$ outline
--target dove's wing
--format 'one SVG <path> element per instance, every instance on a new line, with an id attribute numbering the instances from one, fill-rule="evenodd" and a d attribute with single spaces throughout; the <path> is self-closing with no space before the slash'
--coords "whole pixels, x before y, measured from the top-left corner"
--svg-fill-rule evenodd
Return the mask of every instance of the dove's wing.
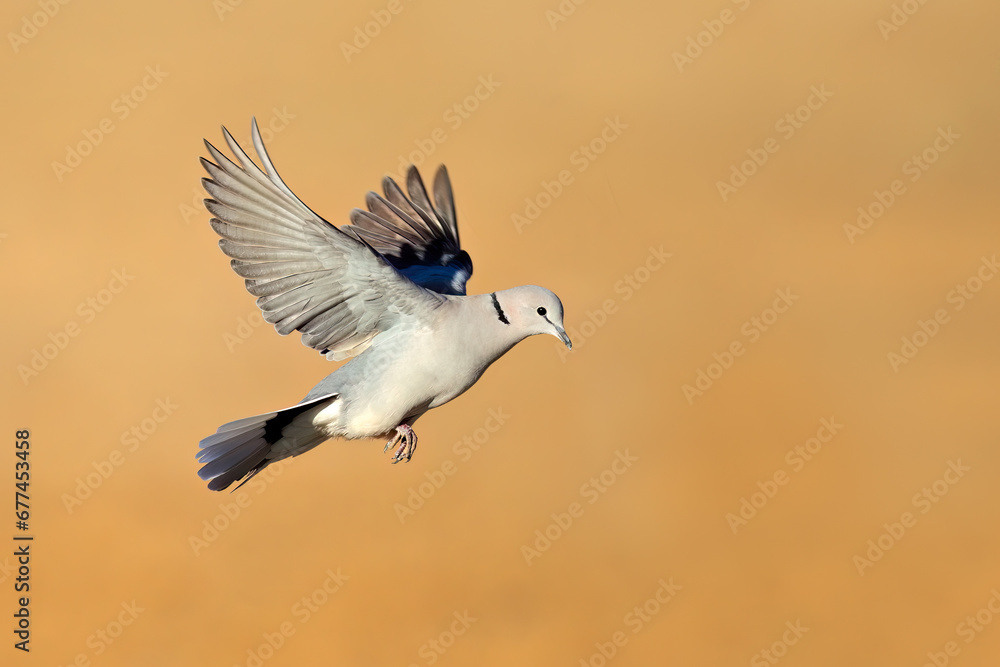
<path id="1" fill-rule="evenodd" d="M 210 224 L 221 237 L 220 248 L 232 259 L 231 266 L 245 281 L 247 290 L 254 295 L 266 321 L 273 323 L 281 336 L 299 330 L 304 344 L 337 361 L 358 354 L 368 347 L 373 337 L 406 319 L 423 318 L 444 301 L 442 296 L 421 287 L 404 276 L 371 247 L 321 218 L 296 197 L 280 178 L 267 155 L 255 121 L 252 125 L 252 142 L 265 171 L 261 171 L 223 127 L 224 136 L 239 165 L 205 141 L 214 163 L 202 158 L 202 163 L 211 177 L 202 181 L 211 198 L 204 203 L 214 216 Z"/>
<path id="2" fill-rule="evenodd" d="M 430 199 L 417 169 L 411 165 L 407 173 L 408 198 L 391 178 L 385 177 L 383 181 L 384 197 L 370 191 L 366 198 L 367 211 L 356 209 L 351 212 L 351 225 L 344 228 L 355 233 L 379 252 L 396 268 L 416 284 L 442 294 L 465 295 L 465 286 L 473 271 L 471 258 L 460 246 L 453 195 L 447 171 L 443 165 L 437 171 L 434 181 L 434 204 Z"/>

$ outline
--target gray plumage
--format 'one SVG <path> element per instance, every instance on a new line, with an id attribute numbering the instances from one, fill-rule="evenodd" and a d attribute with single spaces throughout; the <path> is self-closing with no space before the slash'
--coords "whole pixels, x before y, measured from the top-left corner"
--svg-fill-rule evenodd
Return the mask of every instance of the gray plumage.
<path id="1" fill-rule="evenodd" d="M 333 361 L 355 357 L 316 385 L 301 403 L 286 409 L 231 422 L 201 441 L 198 459 L 204 464 L 198 473 L 213 490 L 223 490 L 239 479 L 247 480 L 272 462 L 302 453 L 331 438 L 393 437 L 386 447 L 399 443 L 392 462 L 410 459 L 417 442 L 411 425 L 428 410 L 448 402 L 473 385 L 489 365 L 526 336 L 548 333 L 572 347 L 563 327 L 563 305 L 551 291 L 530 285 L 486 295 L 466 296 L 466 283 L 472 273 L 472 261 L 460 245 L 452 190 L 447 171 L 442 165 L 434 178 L 433 204 L 415 167 L 407 171 L 407 195 L 388 177 L 383 180 L 384 197 L 370 192 L 366 199 L 367 211 L 353 210 L 350 224 L 338 229 L 311 210 L 280 179 L 265 149 L 254 120 L 251 138 L 262 168 L 247 155 L 224 127 L 222 131 L 236 163 L 205 141 L 211 160 L 200 160 L 211 178 L 201 179 L 211 198 L 204 200 L 222 248 L 264 315 L 281 336 L 300 331 L 303 343 Z"/>

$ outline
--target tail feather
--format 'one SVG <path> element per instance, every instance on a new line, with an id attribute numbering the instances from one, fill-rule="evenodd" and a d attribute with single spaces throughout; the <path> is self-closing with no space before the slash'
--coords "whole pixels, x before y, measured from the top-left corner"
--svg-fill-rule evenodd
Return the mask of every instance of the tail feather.
<path id="1" fill-rule="evenodd" d="M 231 442 L 223 443 L 211 449 L 202 450 L 199 459 L 204 464 L 198 474 L 202 479 L 209 480 L 220 475 L 244 460 L 252 457 L 260 447 L 265 449 L 262 453 L 266 454 L 266 449 L 270 446 L 262 436 L 265 431 L 263 427 L 247 434 L 242 434 Z"/>
<path id="2" fill-rule="evenodd" d="M 280 411 L 276 412 L 272 412 L 254 416 L 236 420 L 223 425 L 217 429 L 217 434 L 244 428 L 248 426 L 258 425 L 265 422 L 270 419 L 276 417 Z M 209 435 L 209 438 L 214 437 Z"/>
<path id="3" fill-rule="evenodd" d="M 267 466 L 266 455 L 270 445 L 265 442 L 260 443 L 246 443 L 256 446 L 247 453 L 246 451 L 238 452 L 243 456 L 213 472 L 208 485 L 208 489 L 221 491 L 229 487 L 233 483 L 243 478 L 252 472 L 255 474 Z M 206 480 L 206 476 L 201 473 L 214 464 L 207 464 L 199 474 Z"/>
<path id="4" fill-rule="evenodd" d="M 199 443 L 199 456 L 203 455 L 205 451 L 217 446 L 225 443 L 241 434 L 247 433 L 261 428 L 266 421 L 267 417 L 256 423 L 237 428 L 226 430 L 218 430 L 216 433 L 205 438 Z"/>
<path id="5" fill-rule="evenodd" d="M 203 465 L 198 473 L 201 478 L 209 481 L 208 489 L 222 491 L 240 479 L 245 483 L 272 462 L 302 453 L 326 440 L 327 436 L 312 428 L 311 424 L 295 424 L 296 418 L 310 410 L 321 409 L 338 397 L 337 393 L 318 397 L 286 409 L 246 418 L 224 424 L 217 431 L 200 442 L 197 458 Z"/>
<path id="6" fill-rule="evenodd" d="M 258 426 L 237 432 L 222 434 L 227 437 L 221 440 L 217 440 L 212 444 L 207 445 L 203 444 L 197 455 L 198 460 L 204 463 L 215 460 L 228 455 L 228 453 L 245 443 L 264 435 L 266 431 L 265 425 L 258 425 Z"/>

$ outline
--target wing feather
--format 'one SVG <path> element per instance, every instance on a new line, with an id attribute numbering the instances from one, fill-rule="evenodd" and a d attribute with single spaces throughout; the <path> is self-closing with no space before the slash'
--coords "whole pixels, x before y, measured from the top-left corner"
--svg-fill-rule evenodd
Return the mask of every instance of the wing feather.
<path id="1" fill-rule="evenodd" d="M 426 188 L 417 169 L 411 165 L 406 175 L 407 196 L 393 179 L 386 177 L 383 181 L 384 197 L 370 191 L 366 197 L 367 211 L 356 209 L 351 212 L 351 225 L 343 227 L 345 231 L 351 231 L 385 258 L 402 273 L 417 284 L 442 294 L 464 295 L 467 282 L 473 272 L 470 256 L 460 247 L 452 189 L 447 171 L 443 165 L 437 171 L 434 182 L 434 203 L 432 204 Z"/>
<path id="2" fill-rule="evenodd" d="M 247 290 L 255 296 L 264 317 L 282 336 L 299 330 L 304 344 L 319 350 L 330 359 L 342 359 L 363 352 L 375 336 L 406 321 L 413 323 L 426 318 L 445 298 L 411 281 L 378 252 L 376 246 L 352 230 L 347 234 L 317 215 L 288 188 L 277 172 L 264 147 L 255 119 L 251 127 L 252 142 L 263 169 L 251 159 L 224 127 L 223 134 L 235 162 L 206 141 L 210 159 L 201 158 L 209 177 L 201 180 L 211 198 L 204 201 L 212 216 L 211 227 L 220 235 L 220 248 L 231 260 L 232 269 L 245 280 Z M 377 221 L 389 239 L 399 225 L 390 222 L 390 228 Z"/>

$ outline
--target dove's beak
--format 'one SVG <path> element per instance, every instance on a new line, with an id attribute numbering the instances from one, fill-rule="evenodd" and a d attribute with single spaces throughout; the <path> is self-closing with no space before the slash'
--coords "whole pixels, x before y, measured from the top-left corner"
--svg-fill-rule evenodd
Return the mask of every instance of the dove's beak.
<path id="1" fill-rule="evenodd" d="M 555 327 L 557 336 L 565 345 L 569 350 L 572 350 L 572 342 L 564 329 L 557 325 Z"/>

